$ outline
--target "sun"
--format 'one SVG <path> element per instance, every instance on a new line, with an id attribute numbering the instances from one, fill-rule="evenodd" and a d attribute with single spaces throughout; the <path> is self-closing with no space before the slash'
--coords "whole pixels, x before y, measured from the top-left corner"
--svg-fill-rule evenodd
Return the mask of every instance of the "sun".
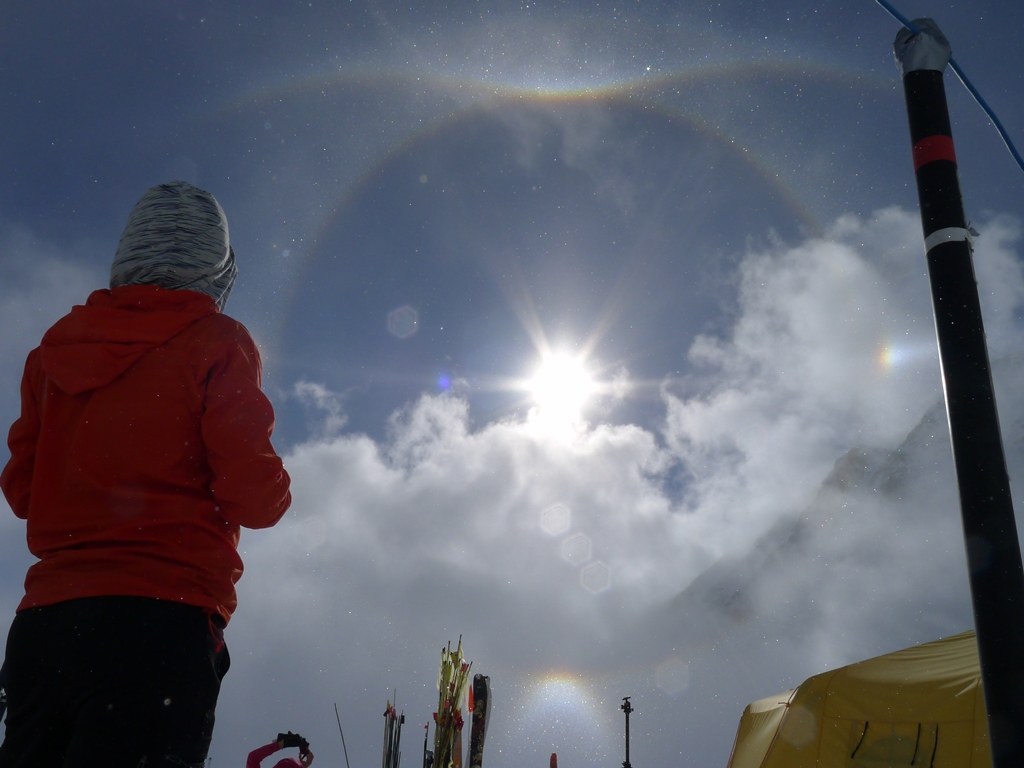
<path id="1" fill-rule="evenodd" d="M 581 357 L 557 353 L 551 353 L 543 357 L 537 370 L 526 386 L 535 405 L 534 416 L 548 424 L 569 426 L 581 422 L 583 410 L 595 391 L 596 386 Z"/>

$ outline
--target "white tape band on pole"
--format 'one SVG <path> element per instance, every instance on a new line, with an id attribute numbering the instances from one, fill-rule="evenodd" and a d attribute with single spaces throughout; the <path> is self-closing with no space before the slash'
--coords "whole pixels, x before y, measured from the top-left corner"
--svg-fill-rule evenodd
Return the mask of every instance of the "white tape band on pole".
<path id="1" fill-rule="evenodd" d="M 964 228 L 954 227 L 937 230 L 925 238 L 925 247 L 926 253 L 931 251 L 936 246 L 944 243 L 966 241 L 970 244 L 971 240 L 971 236 L 968 230 Z"/>

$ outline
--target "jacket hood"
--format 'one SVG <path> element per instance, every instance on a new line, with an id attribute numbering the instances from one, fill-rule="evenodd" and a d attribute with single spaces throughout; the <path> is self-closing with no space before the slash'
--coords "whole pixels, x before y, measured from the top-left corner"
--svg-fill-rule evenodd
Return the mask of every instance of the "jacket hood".
<path id="1" fill-rule="evenodd" d="M 85 305 L 77 305 L 44 334 L 40 347 L 42 370 L 61 390 L 73 395 L 101 387 L 111 382 L 131 367 L 145 352 L 164 343 L 201 318 L 218 312 L 215 300 L 207 295 L 187 290 L 170 290 L 150 285 L 128 285 L 109 290 L 96 290 L 89 296 Z"/>
<path id="2" fill-rule="evenodd" d="M 109 288 L 135 284 L 157 285 L 171 289 L 187 289 L 212 296 L 222 311 L 237 275 L 234 252 L 231 246 L 227 220 L 223 209 L 211 193 L 182 181 L 176 181 L 151 187 L 140 199 L 133 209 L 120 239 L 111 268 Z"/>

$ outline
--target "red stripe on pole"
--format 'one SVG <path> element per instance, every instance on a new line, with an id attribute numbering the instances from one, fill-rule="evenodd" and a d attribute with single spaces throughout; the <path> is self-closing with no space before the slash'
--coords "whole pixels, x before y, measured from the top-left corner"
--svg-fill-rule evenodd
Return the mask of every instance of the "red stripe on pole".
<path id="1" fill-rule="evenodd" d="M 934 135 L 925 138 L 916 143 L 912 150 L 915 172 L 923 166 L 937 160 L 947 160 L 956 164 L 956 159 L 953 141 L 950 136 Z"/>

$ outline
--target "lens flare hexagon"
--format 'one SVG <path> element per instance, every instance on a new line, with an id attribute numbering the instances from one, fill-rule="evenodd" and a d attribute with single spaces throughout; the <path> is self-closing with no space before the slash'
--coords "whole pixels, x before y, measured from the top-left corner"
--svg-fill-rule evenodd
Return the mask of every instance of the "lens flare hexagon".
<path id="1" fill-rule="evenodd" d="M 584 534 L 580 533 L 576 533 L 563 540 L 561 547 L 561 555 L 563 559 L 575 566 L 581 566 L 590 560 L 592 555 L 592 541 Z"/>
<path id="2" fill-rule="evenodd" d="M 599 560 L 582 569 L 580 573 L 580 582 L 583 588 L 595 595 L 608 591 L 611 587 L 611 572 L 608 566 Z"/>
<path id="3" fill-rule="evenodd" d="M 559 536 L 564 534 L 569 530 L 571 523 L 571 510 L 564 504 L 560 502 L 547 507 L 540 513 L 540 529 L 550 536 Z"/>
<path id="4" fill-rule="evenodd" d="M 418 312 L 412 307 L 407 304 L 393 310 L 388 314 L 387 325 L 389 332 L 399 338 L 404 339 L 409 337 L 416 333 L 418 329 Z"/>

